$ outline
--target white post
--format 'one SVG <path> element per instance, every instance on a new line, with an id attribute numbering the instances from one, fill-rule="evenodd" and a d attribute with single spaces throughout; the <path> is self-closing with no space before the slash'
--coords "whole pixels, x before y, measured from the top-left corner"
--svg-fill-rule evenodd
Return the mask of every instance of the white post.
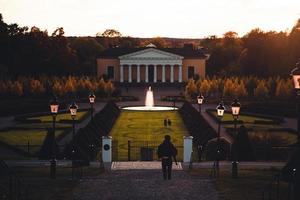
<path id="1" fill-rule="evenodd" d="M 137 81 L 139 84 L 140 80 L 140 65 L 137 65 Z"/>
<path id="2" fill-rule="evenodd" d="M 128 82 L 131 83 L 132 81 L 132 66 L 130 65 L 128 65 Z"/>
<path id="3" fill-rule="evenodd" d="M 148 83 L 148 65 L 145 65 L 145 82 Z"/>
<path id="4" fill-rule="evenodd" d="M 171 83 L 174 82 L 174 67 L 175 66 L 171 65 L 171 70 L 170 77 L 170 81 Z"/>
<path id="5" fill-rule="evenodd" d="M 120 65 L 120 82 L 124 82 L 123 71 L 123 65 Z"/>
<path id="6" fill-rule="evenodd" d="M 110 136 L 102 136 L 102 158 L 105 169 L 106 169 L 110 170 L 111 166 L 112 158 L 112 137 Z"/>
<path id="7" fill-rule="evenodd" d="M 155 64 L 154 69 L 154 81 L 156 84 L 157 80 L 157 66 Z"/>
<path id="8" fill-rule="evenodd" d="M 165 65 L 162 65 L 162 82 L 165 82 Z"/>
<path id="9" fill-rule="evenodd" d="M 184 149 L 183 162 L 186 163 L 190 162 L 192 153 L 194 151 L 192 150 L 193 144 L 193 137 L 191 136 L 185 136 L 183 137 L 184 141 Z"/>
<path id="10" fill-rule="evenodd" d="M 182 65 L 179 65 L 179 73 L 178 77 L 180 78 L 178 78 L 179 80 L 177 81 L 182 82 Z"/>

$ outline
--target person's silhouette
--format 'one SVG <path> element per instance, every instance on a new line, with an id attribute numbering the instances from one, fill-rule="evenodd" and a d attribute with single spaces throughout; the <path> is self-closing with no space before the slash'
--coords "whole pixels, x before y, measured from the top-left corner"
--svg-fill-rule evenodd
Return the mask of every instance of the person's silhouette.
<path id="1" fill-rule="evenodd" d="M 172 156 L 176 162 L 176 160 L 177 150 L 171 142 L 171 137 L 168 135 L 166 135 L 164 140 L 163 143 L 158 146 L 158 152 L 157 150 L 158 157 L 162 159 L 162 166 L 163 176 L 164 180 L 169 179 L 169 180 L 171 179 L 172 163 Z"/>

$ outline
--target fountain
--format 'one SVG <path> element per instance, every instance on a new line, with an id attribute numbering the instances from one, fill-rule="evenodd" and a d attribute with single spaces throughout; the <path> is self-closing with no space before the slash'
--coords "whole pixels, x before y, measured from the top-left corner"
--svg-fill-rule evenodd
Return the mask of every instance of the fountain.
<path id="1" fill-rule="evenodd" d="M 176 110 L 179 108 L 167 106 L 154 106 L 154 99 L 153 92 L 151 88 L 151 86 L 149 86 L 149 87 L 146 94 L 145 102 L 145 106 L 134 106 L 124 107 L 121 109 L 128 110 L 145 111 L 165 111 L 172 110 Z"/>
<path id="2" fill-rule="evenodd" d="M 151 87 L 150 85 L 146 94 L 145 105 L 146 107 L 150 107 L 149 108 L 154 106 L 154 102 L 153 91 L 152 92 Z"/>

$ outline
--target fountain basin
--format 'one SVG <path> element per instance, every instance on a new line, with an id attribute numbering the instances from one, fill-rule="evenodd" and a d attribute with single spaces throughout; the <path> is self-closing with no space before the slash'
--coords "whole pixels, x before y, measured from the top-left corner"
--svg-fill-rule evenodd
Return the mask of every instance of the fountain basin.
<path id="1" fill-rule="evenodd" d="M 123 110 L 141 111 L 165 111 L 178 110 L 178 108 L 177 107 L 165 106 L 129 106 L 127 107 L 122 107 Z"/>

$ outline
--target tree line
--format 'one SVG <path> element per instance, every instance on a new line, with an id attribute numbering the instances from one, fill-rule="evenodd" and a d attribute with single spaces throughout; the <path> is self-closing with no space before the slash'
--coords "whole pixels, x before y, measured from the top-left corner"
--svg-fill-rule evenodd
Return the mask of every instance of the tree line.
<path id="1" fill-rule="evenodd" d="M 115 87 L 111 81 L 102 79 L 104 78 L 93 78 L 86 76 L 50 76 L 52 77 L 46 76 L 31 77 L 27 76 L 19 76 L 15 79 L 0 79 L 0 97 L 23 97 L 29 96 L 31 97 L 50 96 L 54 94 L 59 97 L 81 96 L 88 95 L 90 91 L 96 93 L 98 97 L 110 97 L 115 91 Z"/>
<path id="2" fill-rule="evenodd" d="M 205 98 L 217 99 L 221 97 L 230 99 L 235 98 L 241 99 L 260 100 L 280 99 L 282 100 L 291 99 L 294 93 L 292 80 L 289 78 L 274 77 L 262 78 L 254 76 L 250 76 L 221 78 L 215 76 L 211 77 L 207 77 L 206 79 L 202 79 L 196 80 L 190 79 L 187 84 L 185 88 L 185 96 L 189 99 L 195 99 L 200 92 Z"/>
<path id="3" fill-rule="evenodd" d="M 300 57 L 300 18 L 290 32 L 279 32 L 271 31 L 265 32 L 257 28 L 252 30 L 242 37 L 238 37 L 237 33 L 233 31 L 226 32 L 222 37 L 210 36 L 203 39 L 186 39 L 164 38 L 159 37 L 151 38 L 135 38 L 127 36 L 123 36 L 119 31 L 112 29 L 108 29 L 102 33 L 97 33 L 95 37 L 68 37 L 64 36 L 64 29 L 61 27 L 57 28 L 53 33 L 49 34 L 47 30 L 41 30 L 37 27 L 21 27 L 17 24 L 9 24 L 5 23 L 0 12 L 0 76 L 13 76 L 24 75 L 37 76 L 42 74 L 63 76 L 68 75 L 96 75 L 96 59 L 103 50 L 110 47 L 117 47 L 132 48 L 143 47 L 150 43 L 154 44 L 158 47 L 181 47 L 186 43 L 190 43 L 194 44 L 195 48 L 202 48 L 205 52 L 210 54 L 210 58 L 207 62 L 207 71 L 208 75 L 216 75 L 222 77 L 229 76 L 253 75 L 262 77 L 273 76 L 288 76 L 291 69 Z"/>
<path id="4" fill-rule="evenodd" d="M 209 49 L 210 57 L 207 64 L 207 70 L 210 75 L 228 76 L 237 75 L 252 75 L 264 77 L 271 76 L 282 76 L 287 77 L 295 64 L 300 58 L 300 18 L 290 32 L 280 32 L 270 31 L 266 32 L 261 30 L 258 28 L 252 30 L 241 38 L 237 34 L 236 32 L 230 31 L 224 34 L 223 38 L 218 38 L 214 36 L 206 38 L 202 41 L 202 45 L 206 48 Z"/>

